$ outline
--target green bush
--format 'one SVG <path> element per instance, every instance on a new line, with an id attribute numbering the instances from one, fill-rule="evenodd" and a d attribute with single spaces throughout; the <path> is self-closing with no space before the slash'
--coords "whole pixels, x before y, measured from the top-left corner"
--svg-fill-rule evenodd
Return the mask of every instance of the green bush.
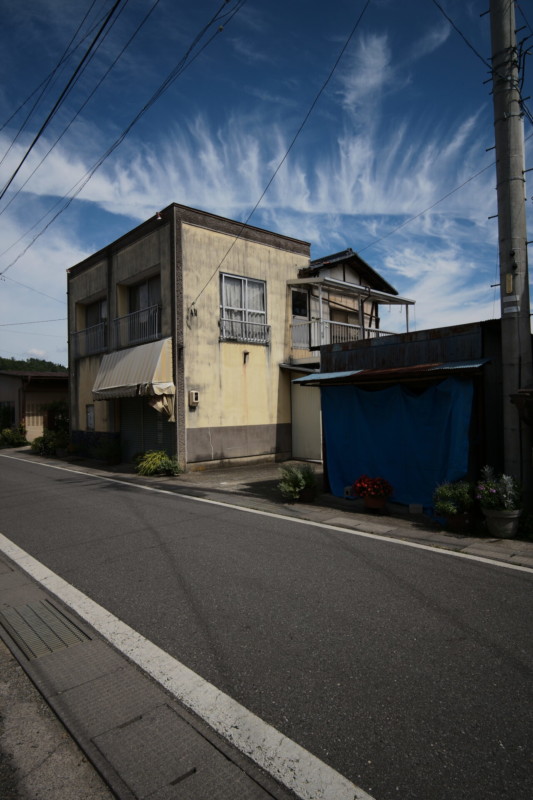
<path id="1" fill-rule="evenodd" d="M 308 464 L 300 466 L 287 466 L 281 468 L 281 479 L 278 484 L 278 488 L 284 498 L 290 501 L 298 501 L 300 498 L 313 500 L 317 492 L 317 482 L 315 472 Z"/>
<path id="2" fill-rule="evenodd" d="M 35 439 L 31 442 L 31 447 L 32 451 L 39 455 L 47 457 L 55 456 L 58 449 L 66 449 L 69 443 L 68 434 L 60 431 L 52 431 L 45 429 L 45 430 L 42 436 Z"/>
<path id="3" fill-rule="evenodd" d="M 433 495 L 433 505 L 437 514 L 444 517 L 449 517 L 465 513 L 472 508 L 474 501 L 474 495 L 473 486 L 469 481 L 462 480 L 454 482 L 441 484 L 435 488 Z"/>
<path id="4" fill-rule="evenodd" d="M 0 436 L 0 447 L 16 447 L 25 445 L 27 442 L 24 427 L 21 425 L 20 425 L 2 429 Z"/>
<path id="5" fill-rule="evenodd" d="M 176 475 L 180 474 L 181 470 L 175 458 L 171 457 L 164 451 L 147 451 L 138 460 L 135 468 L 138 473 L 145 476 L 156 475 Z"/>
<path id="6" fill-rule="evenodd" d="M 66 401 L 55 401 L 44 405 L 40 408 L 45 415 L 45 419 L 47 420 L 46 426 L 47 430 L 69 435 L 69 409 Z"/>

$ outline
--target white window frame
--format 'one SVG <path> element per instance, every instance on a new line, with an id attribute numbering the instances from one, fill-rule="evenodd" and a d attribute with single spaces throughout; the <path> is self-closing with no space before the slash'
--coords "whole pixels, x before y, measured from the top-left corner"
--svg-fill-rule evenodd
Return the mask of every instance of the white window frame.
<path id="1" fill-rule="evenodd" d="M 222 340 L 244 341 L 249 343 L 268 344 L 270 339 L 270 330 L 267 324 L 267 291 L 266 282 L 260 279 L 252 278 L 225 273 L 220 274 L 220 331 Z M 238 305 L 231 305 L 227 302 L 226 281 L 239 281 L 241 301 Z M 261 288 L 263 309 L 251 308 L 251 284 Z"/>

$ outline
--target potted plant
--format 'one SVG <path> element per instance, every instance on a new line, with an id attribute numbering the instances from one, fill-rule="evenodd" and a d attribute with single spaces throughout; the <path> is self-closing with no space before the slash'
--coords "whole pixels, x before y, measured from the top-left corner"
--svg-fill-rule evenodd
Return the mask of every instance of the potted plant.
<path id="1" fill-rule="evenodd" d="M 497 476 L 492 467 L 486 465 L 481 472 L 481 477 L 476 487 L 476 497 L 479 501 L 482 511 L 485 516 L 489 532 L 496 538 L 513 538 L 517 532 L 521 510 L 521 489 L 517 480 L 513 476 L 502 474 Z"/>
<path id="2" fill-rule="evenodd" d="M 379 509 L 384 508 L 388 497 L 392 495 L 393 491 L 392 485 L 385 479 L 380 477 L 372 478 L 366 475 L 361 475 L 354 483 L 352 487 L 352 495 L 363 498 L 367 508 Z"/>
<path id="3" fill-rule="evenodd" d="M 286 466 L 281 468 L 281 479 L 277 485 L 283 497 L 288 500 L 294 502 L 298 500 L 305 502 L 311 502 L 315 499 L 318 489 L 316 475 L 311 466 L 305 464 L 301 466 Z"/>
<path id="4" fill-rule="evenodd" d="M 469 513 L 474 503 L 474 496 L 473 485 L 465 479 L 453 482 L 449 482 L 438 485 L 435 489 L 433 495 L 433 508 L 438 515 L 446 519 L 447 526 L 450 530 L 459 531 L 469 527 L 470 523 L 470 517 Z"/>

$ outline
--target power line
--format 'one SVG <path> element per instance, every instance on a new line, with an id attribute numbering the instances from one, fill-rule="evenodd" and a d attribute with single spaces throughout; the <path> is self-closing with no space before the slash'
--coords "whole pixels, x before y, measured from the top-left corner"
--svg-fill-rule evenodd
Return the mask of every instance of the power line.
<path id="1" fill-rule="evenodd" d="M 52 338 L 60 338 L 65 340 L 65 334 L 52 334 L 40 332 L 32 331 L 13 331 L 9 333 L 12 335 L 27 335 L 43 337 Z"/>
<path id="2" fill-rule="evenodd" d="M 501 78 L 507 80 L 506 76 L 501 75 L 495 71 L 491 63 L 482 56 L 471 43 L 452 19 L 443 8 L 437 0 L 432 1 L 469 48 L 476 56 L 489 70 L 491 74 Z M 533 115 L 526 105 L 521 92 L 522 86 L 518 81 L 515 87 L 518 93 L 520 106 L 528 121 L 533 124 Z M 525 62 L 525 57 L 529 52 L 518 52 L 519 66 L 523 74 Z M 524 15 L 524 19 L 530 28 L 529 24 Z"/>
<path id="3" fill-rule="evenodd" d="M 237 0 L 235 7 L 226 13 L 222 13 L 229 0 L 225 0 L 209 21 L 196 36 L 186 53 L 148 101 L 108 149 L 69 191 L 68 194 L 59 199 L 26 233 L 0 255 L 3 255 L 43 221 L 51 212 L 55 208 L 62 203 L 62 207 L 53 215 L 49 221 L 33 238 L 17 257 L 0 272 L 0 276 L 4 275 L 31 247 L 35 242 L 68 207 L 79 194 L 97 170 L 122 142 L 130 131 L 139 120 L 174 82 L 199 56 L 213 40 L 217 36 L 225 29 L 221 24 L 211 36 L 194 55 L 190 55 L 212 25 L 222 22 L 227 25 L 245 4 L 247 0 Z"/>
<path id="4" fill-rule="evenodd" d="M 386 234 L 374 240 L 357 251 L 360 253 L 372 247 L 390 236 L 411 222 L 419 218 L 458 191 L 492 167 L 496 166 L 496 161 L 493 161 L 484 167 L 461 184 L 453 189 L 431 205 L 422 211 L 411 217 L 392 229 Z M 533 132 L 523 140 L 527 141 L 533 137 Z"/>
<path id="5" fill-rule="evenodd" d="M 0 216 L 5 212 L 31 179 L 60 141 L 92 98 L 127 49 L 145 24 L 161 0 L 154 0 L 153 4 L 123 47 L 107 69 L 69 122 L 33 170 L 0 211 Z M 114 24 L 124 9 L 123 7 L 112 24 Z M 109 32 L 110 28 L 106 33 L 106 37 Z M 10 245 L 9 249 L 15 245 Z M 1 255 L 5 254 L 6 250 Z"/>
<path id="6" fill-rule="evenodd" d="M 519 0 L 515 0 L 515 4 L 530 31 L 533 33 L 533 29 L 530 23 L 526 17 L 521 5 L 518 1 Z"/>
<path id="7" fill-rule="evenodd" d="M 55 297 L 45 293 L 30 286 L 14 279 L 9 276 L 0 275 L 0 280 L 8 280 L 29 290 L 39 294 L 55 301 L 63 305 L 67 305 L 65 300 L 60 300 Z"/>
<path id="8" fill-rule="evenodd" d="M 1 166 L 29 121 L 35 109 L 61 67 L 66 61 L 69 56 L 69 52 L 72 45 L 87 18 L 95 3 L 94 0 L 86 13 L 59 60 L 56 65 L 50 73 L 16 110 L 0 128 L 2 130 L 24 106 L 42 86 L 42 90 L 23 121 L 11 143 L 0 161 Z"/>
<path id="9" fill-rule="evenodd" d="M 492 73 L 492 67 L 491 63 L 482 56 L 470 42 L 462 32 L 453 20 L 447 13 L 440 4 L 437 0 L 431 0 L 434 4 L 440 11 L 450 24 L 471 50 L 482 62 Z"/>
<path id="10" fill-rule="evenodd" d="M 394 228 L 386 234 L 374 240 L 357 251 L 360 253 L 372 247 L 390 236 L 411 222 L 422 216 L 459 190 L 490 168 L 494 166 L 496 162 L 493 161 L 459 185 L 428 207 L 415 215 L 409 218 Z"/>
<path id="11" fill-rule="evenodd" d="M 20 325 L 37 324 L 48 323 L 58 321 L 66 321 L 68 318 L 57 318 L 53 319 L 45 320 L 30 321 L 26 322 L 6 323 L 0 323 L 0 327 L 15 326 Z"/>
<path id="12" fill-rule="evenodd" d="M 102 25 L 64 88 L 38 131 L 20 162 L 0 192 L 0 200 L 3 198 L 6 192 L 23 165 L 42 134 L 57 111 L 89 56 L 93 50 L 108 24 L 117 7 L 123 2 L 128 2 L 128 0 L 117 0 L 107 15 Z"/>
<path id="13" fill-rule="evenodd" d="M 339 53 L 329 73 L 312 102 L 303 120 L 292 139 L 285 153 L 267 183 L 258 200 L 243 223 L 238 233 L 233 240 L 223 257 L 210 277 L 191 304 L 190 309 L 194 306 L 213 279 L 228 256 L 263 199 L 300 135 L 319 99 L 329 83 L 343 55 L 350 43 L 369 5 L 371 0 L 367 0 L 349 35 Z"/>

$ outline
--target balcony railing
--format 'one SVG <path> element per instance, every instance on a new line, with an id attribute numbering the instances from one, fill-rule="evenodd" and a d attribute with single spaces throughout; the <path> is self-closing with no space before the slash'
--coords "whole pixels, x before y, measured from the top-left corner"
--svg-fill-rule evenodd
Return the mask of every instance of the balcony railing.
<path id="1" fill-rule="evenodd" d="M 270 340 L 270 326 L 266 324 L 246 321 L 221 318 L 219 322 L 220 332 L 220 341 L 234 341 L 259 344 L 269 344 Z"/>
<path id="2" fill-rule="evenodd" d="M 72 351 L 74 358 L 78 358 L 103 352 L 107 350 L 107 322 L 102 322 L 83 330 L 71 334 Z"/>
<path id="3" fill-rule="evenodd" d="M 312 321 L 293 322 L 292 327 L 292 348 L 300 350 L 316 350 L 323 345 L 357 341 L 391 335 L 390 332 L 375 328 L 324 320 L 310 320 Z"/>
<path id="4" fill-rule="evenodd" d="M 161 308 L 157 305 L 149 307 L 129 314 L 114 320 L 114 348 L 120 348 L 132 345 L 149 342 L 161 338 Z"/>

